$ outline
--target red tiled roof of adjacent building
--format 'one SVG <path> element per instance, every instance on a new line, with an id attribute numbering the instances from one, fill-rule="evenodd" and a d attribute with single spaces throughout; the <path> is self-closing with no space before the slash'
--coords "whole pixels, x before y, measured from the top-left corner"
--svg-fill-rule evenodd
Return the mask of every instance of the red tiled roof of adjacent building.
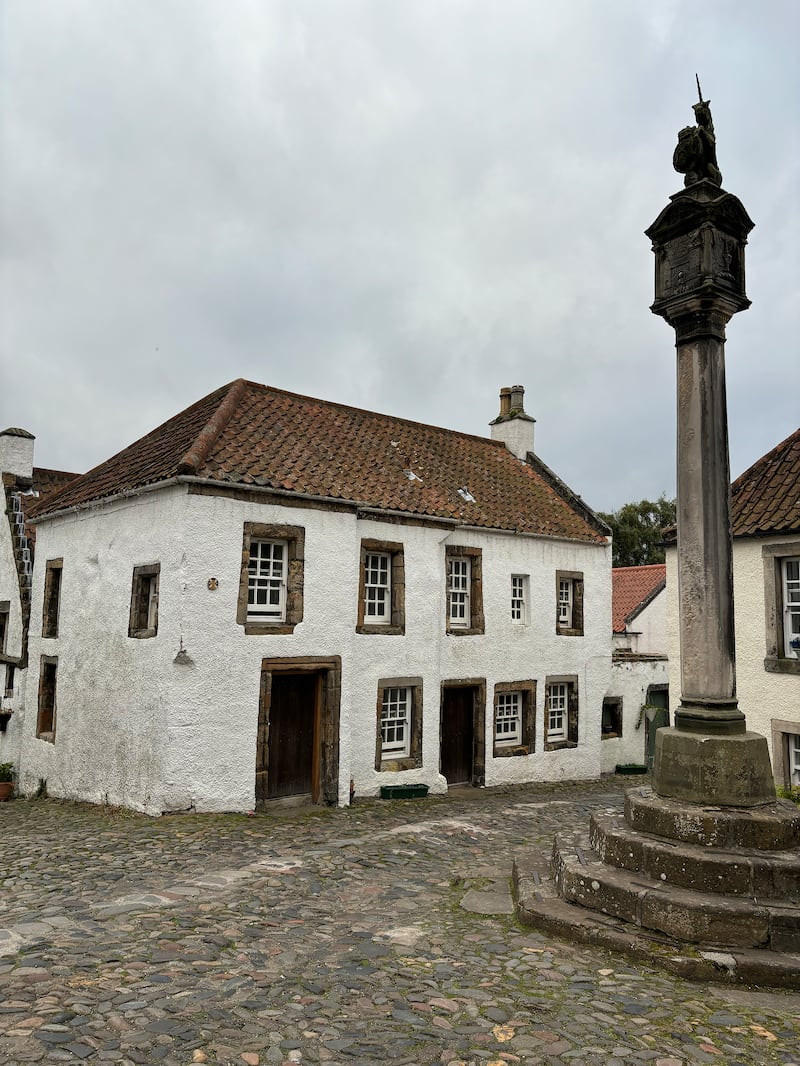
<path id="1" fill-rule="evenodd" d="M 734 536 L 752 536 L 800 531 L 800 428 L 757 461 L 733 482 L 731 490 L 731 517 Z"/>
<path id="2" fill-rule="evenodd" d="M 666 564 L 652 564 L 648 565 L 616 568 L 612 569 L 612 617 L 614 633 L 624 633 L 626 626 L 666 585 Z"/>
<path id="3" fill-rule="evenodd" d="M 184 475 L 231 486 L 251 486 L 425 518 L 444 519 L 473 526 L 509 530 L 604 544 L 604 525 L 537 460 L 532 464 L 519 460 L 499 442 L 312 398 L 239 379 L 203 398 L 110 459 L 84 474 L 35 509 L 38 517 Z"/>

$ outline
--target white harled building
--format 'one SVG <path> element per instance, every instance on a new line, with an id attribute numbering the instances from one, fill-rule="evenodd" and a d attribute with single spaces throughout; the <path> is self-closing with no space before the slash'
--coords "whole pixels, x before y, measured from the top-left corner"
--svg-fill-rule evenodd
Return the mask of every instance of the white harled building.
<path id="1" fill-rule="evenodd" d="M 611 550 L 606 526 L 533 453 L 533 420 L 524 412 L 522 388 L 504 389 L 489 440 L 237 380 L 214 392 L 32 508 L 36 536 L 26 643 L 11 607 L 5 660 L 21 667 L 0 750 L 12 752 L 21 791 L 31 794 L 44 782 L 50 795 L 120 805 L 147 812 L 243 810 L 292 796 L 335 805 L 378 793 L 383 786 L 418 784 L 440 793 L 452 786 L 597 777 L 601 767 L 601 712 L 611 665 Z M 8 559 L 0 555 L 0 602 L 14 599 L 4 589 L 19 580 Z"/>

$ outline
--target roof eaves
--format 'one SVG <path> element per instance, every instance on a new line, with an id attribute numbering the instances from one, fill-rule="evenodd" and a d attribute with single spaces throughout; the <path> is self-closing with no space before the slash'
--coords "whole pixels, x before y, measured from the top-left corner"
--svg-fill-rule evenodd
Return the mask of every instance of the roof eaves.
<path id="1" fill-rule="evenodd" d="M 612 532 L 609 526 L 587 505 L 583 499 L 570 488 L 536 455 L 532 452 L 528 452 L 525 460 L 529 466 L 537 472 L 564 501 L 574 511 L 596 532 L 605 537 L 611 536 Z"/>

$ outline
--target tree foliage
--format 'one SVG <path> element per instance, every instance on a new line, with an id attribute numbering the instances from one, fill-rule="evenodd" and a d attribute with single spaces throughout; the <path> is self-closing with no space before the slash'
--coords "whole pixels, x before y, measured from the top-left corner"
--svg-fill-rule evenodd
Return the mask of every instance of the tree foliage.
<path id="1" fill-rule="evenodd" d="M 664 562 L 665 552 L 662 546 L 662 529 L 676 524 L 676 499 L 667 499 L 663 493 L 656 501 L 644 500 L 628 503 L 612 513 L 599 513 L 600 517 L 610 526 L 613 534 L 613 567 L 645 565 Z"/>

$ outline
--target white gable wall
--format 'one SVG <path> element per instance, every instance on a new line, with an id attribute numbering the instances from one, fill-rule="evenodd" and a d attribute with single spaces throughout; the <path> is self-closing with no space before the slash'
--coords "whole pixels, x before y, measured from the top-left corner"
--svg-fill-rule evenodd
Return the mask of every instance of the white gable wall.
<path id="1" fill-rule="evenodd" d="M 261 659 L 282 656 L 342 656 L 339 802 L 347 803 L 351 776 L 359 795 L 375 794 L 381 785 L 416 780 L 442 792 L 447 784 L 438 771 L 441 680 L 486 678 L 486 784 L 597 776 L 600 768 L 600 710 L 610 673 L 611 583 L 609 547 L 357 518 L 354 513 L 188 494 L 180 485 L 44 522 L 38 526 L 33 618 L 41 620 L 45 560 L 64 557 L 59 637 L 43 640 L 40 624 L 32 626 L 27 715 L 21 762 L 21 786 L 31 792 L 45 778 L 50 794 L 120 804 L 145 811 L 250 809 L 253 805 Z M 292 634 L 249 635 L 235 622 L 245 521 L 299 525 L 305 528 L 304 615 Z M 423 677 L 423 767 L 399 773 L 377 773 L 375 766 L 377 680 L 403 676 Z M 406 583 L 404 636 L 356 634 L 361 538 L 403 542 Z M 482 548 L 485 636 L 453 636 L 445 633 L 445 544 Z M 529 755 L 492 759 L 494 683 L 536 679 L 536 751 Z M 546 676 L 577 675 L 579 694 L 579 747 L 546 753 L 542 748 Z M 134 639 L 127 636 L 133 566 L 161 563 L 158 632 L 154 638 Z M 555 570 L 584 572 L 584 637 L 556 636 Z M 58 655 L 57 722 L 55 745 L 35 738 L 39 656 Z M 519 627 L 510 622 L 510 574 L 530 574 L 529 626 Z M 190 663 L 173 661 L 182 646 Z"/>

